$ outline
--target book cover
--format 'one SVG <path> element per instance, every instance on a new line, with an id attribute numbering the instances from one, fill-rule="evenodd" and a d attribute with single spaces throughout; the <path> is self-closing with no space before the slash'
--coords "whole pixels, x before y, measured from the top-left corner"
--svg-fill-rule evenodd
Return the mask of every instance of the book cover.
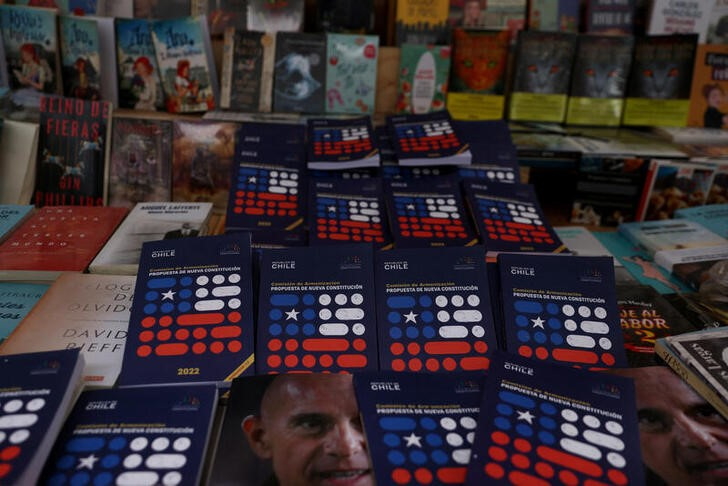
<path id="1" fill-rule="evenodd" d="M 627 360 L 630 368 L 656 365 L 654 346 L 657 339 L 693 331 L 697 329 L 651 286 L 643 285 L 617 285 L 617 300 Z"/>
<path id="2" fill-rule="evenodd" d="M 636 4 L 635 0 L 621 0 L 619 3 L 612 0 L 586 0 L 585 5 L 585 32 L 592 34 L 623 35 L 632 35 L 635 30 L 635 24 Z"/>
<path id="3" fill-rule="evenodd" d="M 227 235 L 177 239 L 144 243 L 136 283 L 122 370 L 119 380 L 119 386 L 138 386 L 204 382 L 223 383 L 243 374 L 253 374 L 253 313 L 252 304 L 250 239 L 248 234 Z"/>
<path id="4" fill-rule="evenodd" d="M 247 30 L 251 31 L 274 32 L 299 32 L 303 30 L 304 18 L 304 10 L 305 4 L 304 0 L 247 0 Z"/>
<path id="5" fill-rule="evenodd" d="M 172 153 L 172 122 L 167 120 L 158 120 L 116 116 L 113 120 L 109 174 L 108 195 L 109 205 L 132 208 L 137 202 L 167 201 L 171 199 Z"/>
<path id="6" fill-rule="evenodd" d="M 728 67 L 728 45 L 720 44 L 711 45 L 701 44 L 697 46 L 690 96 L 690 105 L 687 125 L 695 127 L 703 127 L 720 129 L 728 127 L 728 100 L 725 96 L 728 85 L 728 78 L 726 74 Z"/>
<path id="7" fill-rule="evenodd" d="M 437 165 L 466 165 L 471 163 L 472 159 L 469 144 L 460 137 L 447 111 L 426 114 L 398 115 L 388 116 L 386 122 L 391 145 L 394 150 L 399 165 L 408 166 Z"/>
<path id="8" fill-rule="evenodd" d="M 567 248 L 570 253 L 579 256 L 612 256 L 609 250 L 595 237 L 593 233 L 583 226 L 558 226 L 552 228 Z M 622 266 L 618 259 L 614 259 L 615 266 Z"/>
<path id="9" fill-rule="evenodd" d="M 692 220 L 680 219 L 624 223 L 619 226 L 619 232 L 634 244 L 644 248 L 649 255 L 654 257 L 657 252 L 664 250 L 674 250 L 720 246 L 728 243 L 723 237 L 705 228 L 700 224 Z"/>
<path id="10" fill-rule="evenodd" d="M 245 30 L 247 26 L 247 0 L 191 0 L 191 9 L 192 15 L 205 15 L 207 19 L 209 32 L 213 36 L 218 36 L 224 34 L 225 30 L 229 28 Z"/>
<path id="11" fill-rule="evenodd" d="M 328 33 L 327 39 L 326 90 L 326 102 L 325 111 L 331 113 L 349 113 L 354 114 L 373 113 L 374 109 L 377 81 L 377 71 L 379 44 L 379 36 L 369 36 Z"/>
<path id="12" fill-rule="evenodd" d="M 477 237 L 471 227 L 466 207 L 463 202 L 457 180 L 449 177 L 389 180 L 384 183 L 384 190 L 391 231 L 397 248 L 420 247 L 471 246 L 477 243 Z"/>
<path id="13" fill-rule="evenodd" d="M 450 26 L 457 27 L 498 30 L 509 30 L 511 40 L 515 40 L 518 32 L 526 27 L 527 4 L 526 0 L 450 0 L 449 20 Z"/>
<path id="14" fill-rule="evenodd" d="M 65 424 L 43 473 L 43 479 L 47 485 L 83 480 L 93 484 L 200 484 L 203 463 L 217 402 L 217 391 L 213 385 L 167 387 L 154 389 L 122 389 L 87 391 L 82 394 Z"/>
<path id="15" fill-rule="evenodd" d="M 566 255 L 541 255 L 500 253 L 498 259 L 506 348 L 509 352 L 541 361 L 559 362 L 586 368 L 624 367 L 626 362 L 616 300 L 614 267 L 611 257 L 582 257 Z"/>
<path id="16" fill-rule="evenodd" d="M 575 56 L 576 35 L 558 32 L 520 31 L 517 39 L 512 90 L 509 106 L 509 119 L 545 122 L 563 122 L 566 112 L 572 68 Z"/>
<path id="17" fill-rule="evenodd" d="M 37 149 L 38 145 L 39 125 L 35 123 L 17 121 L 4 119 L 0 139 L 0 204 L 18 204 L 25 205 L 31 202 L 35 177 Z"/>
<path id="18" fill-rule="evenodd" d="M 275 34 L 271 33 L 244 31 L 229 27 L 225 32 L 223 52 L 221 95 L 220 107 L 239 111 L 262 112 L 270 112 L 272 107 L 273 71 L 276 38 Z"/>
<path id="19" fill-rule="evenodd" d="M 207 225 L 212 209 L 212 203 L 206 202 L 195 203 L 185 202 L 180 203 L 164 202 L 144 202 L 136 204 L 129 214 L 110 238 L 89 266 L 89 272 L 119 275 L 137 275 L 143 242 L 201 236 L 207 233 Z"/>
<path id="20" fill-rule="evenodd" d="M 328 179 L 313 179 L 309 179 L 308 200 L 309 241 L 311 245 L 336 244 L 344 242 L 359 242 L 372 243 L 375 248 L 382 249 L 391 248 L 392 243 L 388 228 L 386 212 L 382 195 L 381 181 L 377 178 L 358 180 Z"/>
<path id="21" fill-rule="evenodd" d="M 451 58 L 451 47 L 447 45 L 427 45 L 406 43 L 402 45 L 401 50 L 397 99 L 395 109 L 395 113 L 418 114 L 424 114 L 445 109 Z"/>
<path id="22" fill-rule="evenodd" d="M 396 46 L 401 46 L 408 43 L 421 45 L 430 44 L 448 44 L 450 31 L 448 23 L 449 9 L 449 0 L 396 0 L 395 32 Z"/>
<path id="23" fill-rule="evenodd" d="M 307 34 L 287 32 L 283 32 L 276 35 L 276 51 L 275 55 L 273 105 L 274 111 L 310 113 L 321 113 L 325 111 L 326 56 L 326 36 L 322 34 Z"/>
<path id="24" fill-rule="evenodd" d="M 56 12 L 48 9 L 38 9 L 19 6 L 4 5 L 0 7 L 0 23 L 7 66 L 10 82 L 12 109 L 20 111 L 28 109 L 37 110 L 43 93 L 61 93 L 61 85 L 57 33 Z"/>
<path id="25" fill-rule="evenodd" d="M 728 345 L 728 335 L 724 328 L 716 328 L 697 331 L 681 335 L 666 337 L 665 342 L 671 346 L 680 359 L 699 374 L 700 378 L 708 383 L 724 400 L 728 400 L 728 366 L 723 357 L 725 350 Z"/>
<path id="26" fill-rule="evenodd" d="M 691 287 L 695 291 L 699 291 L 705 283 L 704 291 L 708 292 L 709 287 L 713 286 L 720 273 L 728 260 L 728 240 L 720 246 L 658 251 L 655 255 L 654 262 L 661 267 L 670 272 L 683 282 Z"/>
<path id="27" fill-rule="evenodd" d="M 4 341 L 30 311 L 47 290 L 49 286 L 44 284 L 29 284 L 5 282 L 0 282 L 0 346 Z"/>
<path id="28" fill-rule="evenodd" d="M 134 19 L 116 18 L 115 22 L 116 38 L 116 57 L 118 78 L 119 104 L 120 108 L 130 108 L 142 110 L 161 110 L 165 107 L 159 67 L 151 34 L 150 22 L 145 19 Z"/>
<path id="29" fill-rule="evenodd" d="M 0 350 L 1 355 L 78 348 L 84 358 L 83 380 L 86 386 L 99 387 L 112 387 L 115 383 L 121 368 L 134 288 L 134 276 L 105 276 L 71 273 L 65 273 L 54 282 L 22 322 L 3 344 Z"/>
<path id="30" fill-rule="evenodd" d="M 59 16 L 59 33 L 63 87 L 64 96 L 89 100 L 101 100 L 101 72 L 99 30 L 95 19 L 72 16 Z"/>
<path id="31" fill-rule="evenodd" d="M 378 167 L 380 159 L 379 152 L 374 139 L 374 131 L 369 117 L 342 120 L 309 118 L 307 122 L 307 168 L 314 169 L 332 170 L 371 167 Z"/>
<path id="32" fill-rule="evenodd" d="M 466 485 L 491 484 L 507 484 L 506 477 L 511 483 L 547 484 L 558 478 L 560 482 L 596 481 L 613 484 L 644 484 L 644 467 L 641 459 L 635 386 L 631 379 L 609 374 L 599 374 L 549 363 L 539 363 L 519 357 L 502 354 L 494 360 L 485 382 L 470 463 L 468 467 Z"/>
<path id="33" fill-rule="evenodd" d="M 708 44 L 724 44 L 728 38 L 725 37 L 728 32 L 728 0 L 715 0 L 715 4 L 711 13 L 708 19 L 708 24 L 706 42 Z"/>
<path id="34" fill-rule="evenodd" d="M 370 244 L 343 244 L 329 247 L 324 251 L 317 247 L 297 248 L 264 251 L 260 261 L 260 291 L 256 339 L 256 374 L 309 371 L 349 372 L 378 369 L 373 264 L 373 250 Z"/>
<path id="35" fill-rule="evenodd" d="M 545 31 L 558 31 L 576 33 L 579 31 L 579 25 L 580 5 L 578 0 L 534 0 L 529 3 L 528 30 Z"/>
<path id="36" fill-rule="evenodd" d="M 682 208 L 675 211 L 674 216 L 677 219 L 686 219 L 699 224 L 710 231 L 717 234 L 722 237 L 728 239 L 728 202 L 721 204 L 716 204 L 686 208 Z"/>
<path id="37" fill-rule="evenodd" d="M 668 0 L 653 0 L 650 4 L 650 8 L 648 16 L 646 33 L 650 35 L 684 33 L 691 33 L 698 34 L 699 38 L 698 42 L 703 45 L 706 41 L 709 20 L 717 0 L 703 0 L 699 2 L 676 4 Z"/>
<path id="38" fill-rule="evenodd" d="M 0 358 L 3 370 L 0 380 L 0 397 L 4 405 L 0 418 L 3 424 L 3 436 L 9 438 L 3 447 L 0 459 L 0 479 L 6 484 L 36 484 L 56 438 L 60 431 L 65 417 L 72 405 L 84 360 L 77 349 L 4 356 Z"/>
<path id="39" fill-rule="evenodd" d="M 357 374 L 354 379 L 354 386 L 372 459 L 373 472 L 378 484 L 463 484 L 475 433 L 484 377 L 482 373 L 460 373 L 449 375 L 437 375 L 387 372 Z"/>
<path id="40" fill-rule="evenodd" d="M 21 223 L 32 214 L 34 207 L 31 205 L 0 205 L 0 242 L 1 242 L 11 235 L 13 230 Z"/>
<path id="41" fill-rule="evenodd" d="M 694 34 L 676 34 L 672 35 L 644 36 L 636 37 L 633 62 L 627 89 L 623 118 L 623 125 L 671 126 L 683 127 L 687 123 L 690 101 L 690 91 L 698 36 Z"/>
<path id="42" fill-rule="evenodd" d="M 43 96 L 40 105 L 40 129 L 36 167 L 36 177 L 33 201 L 36 206 L 82 205 L 89 206 L 100 206 L 105 203 L 107 196 L 105 185 L 107 177 L 106 155 L 110 129 L 111 104 L 104 101 L 92 101 L 53 96 Z"/>
<path id="43" fill-rule="evenodd" d="M 380 370 L 441 372 L 487 370 L 490 352 L 497 344 L 485 264 L 485 252 L 482 247 L 464 248 L 451 247 L 437 250 L 427 249 L 394 250 L 377 254 L 375 270 L 378 307 Z"/>
<path id="44" fill-rule="evenodd" d="M 172 196 L 174 202 L 213 202 L 213 213 L 225 214 L 230 184 L 230 173 L 233 162 L 237 124 L 228 122 L 196 121 L 186 121 L 177 120 L 173 121 Z"/>
<path id="45" fill-rule="evenodd" d="M 532 185 L 523 184 L 480 183 L 479 181 L 465 181 L 464 186 L 466 197 L 485 248 L 489 251 L 504 251 L 560 253 L 568 250 L 546 220 Z"/>
<path id="46" fill-rule="evenodd" d="M 72 206 L 41 207 L 17 229 L 0 247 L 0 278 L 6 280 L 14 274 L 31 276 L 36 272 L 40 274 L 47 273 L 45 280 L 54 280 L 62 271 L 83 272 L 128 212 L 125 208 Z"/>
<path id="47" fill-rule="evenodd" d="M 165 96 L 165 105 L 168 112 L 173 113 L 195 112 L 211 110 L 216 107 L 215 92 L 216 73 L 214 73 L 215 65 L 208 55 L 206 43 L 209 39 L 205 39 L 201 22 L 204 17 L 186 17 L 166 20 L 156 20 L 151 23 L 152 40 L 157 59 L 161 81 Z"/>
<path id="48" fill-rule="evenodd" d="M 169 19 L 182 16 L 191 15 L 191 0 L 166 0 L 162 2 L 155 0 L 132 0 L 133 4 L 133 17 L 143 19 Z"/>
<path id="49" fill-rule="evenodd" d="M 614 126 L 620 126 L 627 81 L 631 66 L 634 41 L 632 36 L 585 35 L 578 38 L 571 80 L 571 88 L 566 121 L 570 124 Z"/>

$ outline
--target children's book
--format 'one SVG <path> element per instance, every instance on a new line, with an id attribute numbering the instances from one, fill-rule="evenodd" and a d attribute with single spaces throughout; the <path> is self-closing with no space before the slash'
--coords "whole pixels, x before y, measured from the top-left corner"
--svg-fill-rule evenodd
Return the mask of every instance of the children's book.
<path id="1" fill-rule="evenodd" d="M 560 362 L 591 369 L 613 367 L 624 367 L 626 362 L 616 300 L 614 266 L 611 257 L 584 257 L 565 255 L 544 255 L 513 253 L 500 253 L 498 259 L 506 348 L 509 352 L 541 361 Z"/>
<path id="2" fill-rule="evenodd" d="M 688 125 L 694 127 L 702 127 L 718 129 L 728 128 L 728 99 L 725 94 L 728 89 L 728 78 L 724 74 L 728 68 L 728 45 L 720 44 L 701 44 L 697 46 L 690 96 L 690 106 L 688 118 Z"/>
<path id="3" fill-rule="evenodd" d="M 84 358 L 83 380 L 86 386 L 97 387 L 113 387 L 121 369 L 135 279 L 130 276 L 103 276 L 73 273 L 64 273 L 54 282 L 22 322 L 3 344 L 0 350 L 2 355 L 61 349 L 79 348 Z"/>
<path id="4" fill-rule="evenodd" d="M 0 205 L 0 243 L 10 236 L 15 228 L 32 214 L 34 207 L 30 205 Z"/>
<path id="5" fill-rule="evenodd" d="M 116 57 L 118 78 L 119 104 L 120 108 L 131 108 L 141 110 L 161 110 L 165 107 L 161 76 L 152 39 L 150 22 L 145 19 L 136 19 L 116 18 L 115 22 L 116 40 Z"/>
<path id="6" fill-rule="evenodd" d="M 304 20 L 304 12 L 305 4 L 304 0 L 246 0 L 247 6 L 247 31 L 275 32 L 299 32 L 303 30 Z"/>
<path id="7" fill-rule="evenodd" d="M 646 26 L 646 33 L 652 35 L 682 33 L 691 33 L 698 34 L 700 44 L 705 44 L 707 36 L 709 20 L 716 4 L 716 0 L 704 0 L 697 2 L 682 4 L 675 4 L 667 0 L 653 0 L 650 5 Z"/>
<path id="8" fill-rule="evenodd" d="M 122 370 L 119 380 L 119 386 L 147 386 L 205 382 L 223 383 L 243 374 L 251 374 L 253 370 L 253 323 L 250 240 L 249 234 L 239 234 L 178 239 L 143 243 L 136 283 Z"/>
<path id="9" fill-rule="evenodd" d="M 619 3 L 612 0 L 585 0 L 585 15 L 584 32 L 592 34 L 621 35 L 631 35 L 635 33 L 636 15 L 636 0 L 621 0 Z"/>
<path id="10" fill-rule="evenodd" d="M 716 204 L 679 209 L 674 212 L 675 219 L 686 219 L 699 224 L 705 228 L 727 239 L 728 239 L 728 203 Z"/>
<path id="11" fill-rule="evenodd" d="M 296 248 L 263 251 L 260 262 L 260 290 L 256 339 L 256 374 L 307 371 L 353 372 L 378 369 L 373 263 L 373 252 L 370 244 L 345 244 L 327 247 L 325 251 L 318 247 Z"/>
<path id="12" fill-rule="evenodd" d="M 326 70 L 326 36 L 322 34 L 308 34 L 287 32 L 277 34 L 275 55 L 273 105 L 274 110 L 284 112 L 321 113 L 325 112 Z"/>
<path id="13" fill-rule="evenodd" d="M 80 379 L 84 360 L 77 349 L 12 355 L 0 357 L 3 372 L 0 376 L 0 396 L 4 406 L 0 416 L 3 426 L 3 438 L 7 437 L 0 459 L 0 477 L 4 484 L 36 484 L 54 443 L 63 425 L 64 420 L 80 390 Z"/>
<path id="14" fill-rule="evenodd" d="M 326 100 L 325 111 L 329 113 L 347 113 L 354 114 L 373 113 L 374 109 L 377 83 L 377 71 L 379 47 L 379 37 L 347 34 L 330 34 L 327 37 L 326 89 Z"/>
<path id="15" fill-rule="evenodd" d="M 373 167 L 378 167 L 380 160 L 379 151 L 374 138 L 374 131 L 369 117 L 340 120 L 310 118 L 307 123 L 307 167 L 311 169 L 334 170 Z"/>
<path id="16" fill-rule="evenodd" d="M 439 249 L 416 249 L 394 250 L 377 254 L 375 272 L 377 290 L 380 370 L 441 372 L 486 370 L 489 365 L 490 351 L 497 346 L 483 247 L 461 248 L 450 247 Z"/>
<path id="17" fill-rule="evenodd" d="M 471 163 L 472 155 L 469 149 L 469 144 L 461 139 L 447 111 L 434 113 L 415 115 L 396 115 L 387 117 L 387 128 L 391 145 L 394 150 L 399 165 L 408 166 L 439 165 L 466 165 Z"/>
<path id="18" fill-rule="evenodd" d="M 101 71 L 99 35 L 98 27 L 95 19 L 72 16 L 60 16 L 59 19 L 63 90 L 65 96 L 90 100 L 101 100 L 101 80 L 100 75 Z"/>
<path id="19" fill-rule="evenodd" d="M 533 0 L 529 3 L 528 30 L 545 31 L 557 31 L 577 33 L 579 29 L 580 4 L 579 0 Z"/>
<path id="20" fill-rule="evenodd" d="M 163 20 L 156 20 L 151 23 L 152 40 L 159 68 L 161 81 L 164 92 L 166 110 L 172 113 L 199 112 L 215 109 L 218 96 L 217 90 L 219 86 L 211 51 L 205 16 L 201 17 L 185 17 Z"/>
<path id="21" fill-rule="evenodd" d="M 372 243 L 377 249 L 389 249 L 392 244 L 388 226 L 380 178 L 371 178 L 359 180 L 332 179 L 328 178 L 317 179 L 311 178 L 309 182 L 308 197 L 308 217 L 310 234 L 309 239 L 311 245 L 334 244 L 345 242 L 363 242 Z"/>
<path id="22" fill-rule="evenodd" d="M 211 385 L 162 387 L 161 388 L 97 390 L 84 392 L 66 422 L 43 472 L 43 480 L 48 484 L 71 482 L 79 478 L 92 484 L 200 484 L 203 462 L 217 404 L 217 390 Z"/>
<path id="23" fill-rule="evenodd" d="M 447 44 L 449 40 L 449 27 L 448 23 L 449 7 L 449 0 L 436 0 L 432 1 L 414 0 L 396 0 L 396 9 L 395 32 L 396 45 L 400 47 L 406 43 L 423 45 L 428 44 Z"/>
<path id="24" fill-rule="evenodd" d="M 49 286 L 45 284 L 30 284 L 7 282 L 0 282 L 0 346 L 5 340 L 31 310 L 47 290 Z"/>
<path id="25" fill-rule="evenodd" d="M 273 73 L 276 38 L 275 33 L 269 33 L 245 31 L 234 28 L 225 29 L 221 81 L 221 94 L 220 107 L 240 111 L 263 112 L 270 112 L 272 108 Z"/>
<path id="26" fill-rule="evenodd" d="M 448 177 L 390 180 L 385 182 L 385 195 L 391 230 L 397 248 L 416 247 L 471 246 L 477 243 L 477 238 L 471 227 L 467 210 L 463 202 L 457 179 Z"/>
<path id="27" fill-rule="evenodd" d="M 445 109 L 451 58 L 451 46 L 445 45 L 402 44 L 401 50 L 398 91 L 395 109 L 395 113 L 418 114 L 424 114 Z"/>

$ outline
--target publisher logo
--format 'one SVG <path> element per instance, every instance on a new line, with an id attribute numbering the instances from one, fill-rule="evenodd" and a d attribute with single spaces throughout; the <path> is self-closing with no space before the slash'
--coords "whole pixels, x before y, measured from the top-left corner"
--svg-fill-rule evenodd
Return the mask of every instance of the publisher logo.
<path id="1" fill-rule="evenodd" d="M 510 272 L 512 275 L 516 275 L 530 277 L 535 277 L 535 269 L 531 267 L 515 267 L 515 266 L 510 268 Z"/>

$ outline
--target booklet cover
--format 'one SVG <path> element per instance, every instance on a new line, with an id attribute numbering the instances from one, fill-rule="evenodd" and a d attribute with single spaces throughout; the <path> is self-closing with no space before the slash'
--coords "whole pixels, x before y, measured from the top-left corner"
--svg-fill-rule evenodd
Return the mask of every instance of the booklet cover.
<path id="1" fill-rule="evenodd" d="M 394 150 L 399 164 L 410 166 L 435 165 L 466 165 L 471 163 L 472 155 L 469 149 L 469 144 L 461 138 L 455 128 L 449 114 L 445 112 L 417 115 L 399 115 L 387 117 L 387 128 L 389 133 L 391 146 Z"/>
<path id="2" fill-rule="evenodd" d="M 309 119 L 307 123 L 307 165 L 309 169 L 334 170 L 373 167 L 378 167 L 380 160 L 379 151 L 374 139 L 374 131 L 369 117 L 342 120 L 328 119 Z"/>

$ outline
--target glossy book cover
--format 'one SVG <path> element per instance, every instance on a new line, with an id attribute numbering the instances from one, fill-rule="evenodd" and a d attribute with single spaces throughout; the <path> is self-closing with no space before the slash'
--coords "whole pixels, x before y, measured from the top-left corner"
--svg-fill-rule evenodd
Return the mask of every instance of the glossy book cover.
<path id="1" fill-rule="evenodd" d="M 379 46 L 379 37 L 343 34 L 327 34 L 326 100 L 325 112 L 342 113 L 361 114 L 374 112 L 377 78 L 377 70 Z"/>
<path id="2" fill-rule="evenodd" d="M 123 108 L 130 108 L 142 110 L 159 110 L 164 108 L 164 94 L 160 77 L 160 70 L 158 65 L 151 33 L 150 21 L 143 19 L 129 19 L 115 18 L 117 67 L 119 91 L 119 105 Z"/>
<path id="3" fill-rule="evenodd" d="M 315 34 L 287 32 L 283 32 L 276 35 L 276 45 L 273 96 L 273 110 L 283 112 L 320 113 L 325 112 L 326 52 L 326 37 L 322 34 Z"/>

